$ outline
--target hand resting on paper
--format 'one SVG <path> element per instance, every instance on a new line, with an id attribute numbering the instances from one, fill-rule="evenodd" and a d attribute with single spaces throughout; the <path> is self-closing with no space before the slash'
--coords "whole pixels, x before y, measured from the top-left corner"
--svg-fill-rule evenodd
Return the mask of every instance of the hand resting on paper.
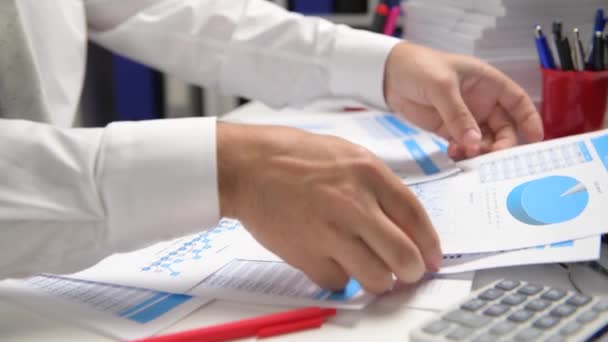
<path id="1" fill-rule="evenodd" d="M 223 123 L 218 123 L 217 132 L 218 172 L 221 216 L 238 218 L 260 243 L 292 265 L 300 269 L 321 286 L 328 289 L 341 289 L 347 282 L 349 276 L 355 278 L 368 291 L 379 293 L 392 288 L 394 274 L 403 282 L 416 282 L 426 270 L 437 270 L 443 260 L 438 238 L 425 211 L 414 195 L 387 166 L 367 150 L 340 138 L 311 134 L 297 129 L 271 126 L 252 126 Z"/>
<path id="2" fill-rule="evenodd" d="M 518 135 L 530 142 L 542 141 L 543 135 L 542 121 L 539 114 L 525 91 L 512 80 L 495 68 L 480 60 L 472 57 L 442 52 L 407 42 L 403 42 L 396 45 L 391 51 L 385 65 L 384 92 L 386 101 L 391 109 L 423 128 L 434 132 L 450 141 L 448 152 L 452 158 L 459 159 L 514 146 L 518 143 Z"/>

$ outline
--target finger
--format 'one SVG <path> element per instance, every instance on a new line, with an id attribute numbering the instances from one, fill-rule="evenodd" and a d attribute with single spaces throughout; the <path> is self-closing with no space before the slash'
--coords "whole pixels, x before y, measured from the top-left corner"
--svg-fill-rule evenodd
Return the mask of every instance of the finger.
<path id="1" fill-rule="evenodd" d="M 435 265 L 428 267 L 422 254 L 421 250 L 403 230 L 392 222 L 379 208 L 377 213 L 373 214 L 375 223 L 377 227 L 381 227 L 381 233 L 376 230 L 366 229 L 360 231 L 361 237 L 370 248 L 379 255 L 382 260 L 397 277 L 401 281 L 409 283 L 415 282 L 419 280 L 427 269 L 434 271 Z"/>
<path id="2" fill-rule="evenodd" d="M 482 139 L 480 144 L 476 146 L 465 146 L 465 154 L 467 158 L 475 157 L 490 150 L 494 140 L 494 136 L 490 129 L 487 125 L 480 125 L 480 129 L 482 133 Z"/>
<path id="3" fill-rule="evenodd" d="M 373 177 L 369 178 L 371 187 L 380 208 L 376 214 L 371 213 L 367 216 L 376 220 L 378 226 L 384 228 L 384 235 L 379 234 L 379 238 L 394 239 L 394 243 L 390 241 L 381 241 L 394 247 L 399 245 L 406 246 L 411 242 L 420 252 L 424 259 L 424 264 L 431 270 L 435 270 L 441 265 L 442 255 L 438 236 L 425 210 L 416 197 L 386 166 L 382 164 L 382 169 Z M 391 263 L 384 256 L 383 260 L 393 269 L 400 263 L 394 260 L 402 258 L 392 257 Z M 374 245 L 374 250 L 382 249 L 382 245 Z M 409 237 L 403 234 L 405 232 Z"/>
<path id="4" fill-rule="evenodd" d="M 466 159 L 467 158 L 472 158 L 481 154 L 481 145 L 483 142 L 483 134 L 482 136 L 482 140 L 481 140 L 479 145 L 472 145 L 464 146 Z"/>
<path id="5" fill-rule="evenodd" d="M 452 159 L 459 160 L 464 159 L 466 156 L 464 147 L 458 143 L 452 140 L 449 140 L 448 153 L 448 154 Z"/>
<path id="6" fill-rule="evenodd" d="M 289 264 L 299 269 L 307 275 L 311 280 L 324 289 L 332 291 L 342 290 L 348 282 L 349 278 L 347 273 L 333 258 L 329 257 L 314 258 L 308 257 L 300 257 L 298 258 L 285 258 L 285 261 Z"/>
<path id="7" fill-rule="evenodd" d="M 365 290 L 378 294 L 388 291 L 393 287 L 393 280 L 392 273 L 386 264 L 381 260 L 379 256 L 375 253 L 359 238 L 354 237 L 350 239 L 344 239 L 336 248 L 335 260 L 345 269 L 347 273 L 357 280 Z"/>
<path id="8" fill-rule="evenodd" d="M 398 228 L 407 234 L 408 238 L 412 240 L 415 245 L 420 252 L 427 270 L 434 272 L 440 268 L 442 261 L 442 254 L 438 235 L 426 213 L 426 210 L 419 204 L 418 199 L 414 197 L 405 202 L 403 197 L 400 202 L 396 202 L 382 201 L 381 205 L 384 212 Z"/>
<path id="9" fill-rule="evenodd" d="M 426 130 L 434 132 L 445 138 L 449 137 L 447 130 L 440 133 L 439 130 L 443 125 L 443 121 L 439 114 L 433 106 L 423 105 L 413 101 L 404 98 L 400 104 L 400 107 L 396 109 L 398 113 L 417 126 Z"/>
<path id="10" fill-rule="evenodd" d="M 449 80 L 440 82 L 439 86 L 433 91 L 429 92 L 428 97 L 430 101 L 437 109 L 451 135 L 455 140 L 464 145 L 476 145 L 480 143 L 481 139 L 481 135 L 480 130 L 474 117 L 468 108 L 460 92 L 460 87 L 457 79 Z"/>
<path id="11" fill-rule="evenodd" d="M 541 117 L 536 108 L 524 90 L 512 80 L 507 77 L 496 69 L 491 68 L 492 77 L 503 83 L 503 90 L 499 98 L 498 103 L 504 108 L 506 112 L 514 121 L 518 130 L 522 133 L 523 137 L 529 142 L 534 142 L 541 141 L 544 135 Z"/>
<path id="12" fill-rule="evenodd" d="M 494 132 L 487 125 L 483 125 L 482 127 L 481 125 L 482 137 L 482 142 L 480 146 L 480 153 L 487 153 L 491 151 L 492 151 L 492 147 L 494 143 L 494 138 L 495 140 Z"/>
<path id="13" fill-rule="evenodd" d="M 503 107 L 499 105 L 497 105 L 492 114 L 488 119 L 488 125 L 494 133 L 494 142 L 491 149 L 492 151 L 496 151 L 514 146 L 518 144 L 517 130 L 513 122 Z"/>
<path id="14" fill-rule="evenodd" d="M 430 128 L 431 132 L 432 131 L 439 136 L 449 141 L 448 150 L 447 152 L 451 159 L 462 159 L 466 156 L 464 152 L 464 148 L 459 144 L 455 142 L 453 137 L 451 137 L 447 127 L 435 109 L 428 109 L 431 107 L 421 106 L 420 104 L 420 108 L 426 108 L 426 111 L 424 115 L 428 115 L 438 119 L 432 123 L 435 125 Z M 413 120 L 409 120 L 418 126 L 430 130 L 422 126 Z"/>
<path id="15" fill-rule="evenodd" d="M 442 254 L 440 246 L 439 238 L 426 212 L 426 210 L 412 191 L 403 184 L 399 178 L 391 174 L 392 177 L 383 177 L 382 179 L 386 184 L 387 189 L 377 197 L 380 207 L 387 216 L 400 228 L 408 233 L 408 235 L 420 249 L 425 260 L 430 261 L 430 265 L 437 269 L 440 265 L 442 260 Z"/>

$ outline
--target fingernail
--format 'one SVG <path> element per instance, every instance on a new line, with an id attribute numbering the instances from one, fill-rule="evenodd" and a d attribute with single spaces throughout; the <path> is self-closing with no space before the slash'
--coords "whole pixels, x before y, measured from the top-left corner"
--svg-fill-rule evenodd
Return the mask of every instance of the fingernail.
<path id="1" fill-rule="evenodd" d="M 480 132 L 476 130 L 471 128 L 466 131 L 463 137 L 463 141 L 467 144 L 479 144 L 481 140 L 482 137 Z"/>
<path id="2" fill-rule="evenodd" d="M 438 254 L 434 254 L 434 256 L 430 258 L 428 267 L 429 267 L 428 271 L 433 272 L 437 272 L 440 270 L 442 263 L 443 259 L 443 255 L 440 253 Z"/>

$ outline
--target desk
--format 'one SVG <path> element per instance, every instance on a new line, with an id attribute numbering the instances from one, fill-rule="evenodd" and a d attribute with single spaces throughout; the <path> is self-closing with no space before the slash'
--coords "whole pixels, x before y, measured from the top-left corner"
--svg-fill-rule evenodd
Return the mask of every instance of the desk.
<path id="1" fill-rule="evenodd" d="M 291 342 L 308 341 L 387 341 L 406 341 L 410 330 L 432 315 L 434 312 L 404 308 L 397 303 L 385 305 L 373 303 L 363 311 L 360 322 L 354 328 L 349 328 L 328 324 L 319 329 L 267 339 L 267 341 L 287 341 Z M 0 341 L 112 341 L 93 332 L 31 312 L 0 298 Z M 249 305 L 224 301 L 216 301 L 203 307 L 185 319 L 165 331 L 167 333 L 190 329 L 200 326 L 229 321 L 282 310 L 281 308 Z M 519 279 L 550 284 L 564 289 L 573 290 L 566 271 L 558 265 L 536 265 L 479 271 L 476 275 L 473 287 L 478 288 L 500 278 Z M 608 295 L 608 280 L 597 276 L 591 272 L 581 268 L 573 273 L 578 284 L 585 290 L 597 294 Z M 242 107 L 226 115 L 226 120 L 237 119 L 245 115 L 267 114 L 270 110 L 257 102 Z M 289 109 L 282 114 L 289 114 Z M 245 341 L 255 341 L 253 338 Z"/>

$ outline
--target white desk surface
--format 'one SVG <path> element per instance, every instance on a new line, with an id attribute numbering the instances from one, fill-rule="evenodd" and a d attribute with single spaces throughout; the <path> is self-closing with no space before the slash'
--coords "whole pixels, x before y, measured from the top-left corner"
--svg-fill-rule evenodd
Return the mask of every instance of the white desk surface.
<path id="1" fill-rule="evenodd" d="M 363 311 L 362 318 L 355 327 L 344 327 L 326 323 L 322 328 L 266 339 L 268 341 L 330 341 L 334 342 L 343 341 L 407 341 L 409 331 L 434 313 L 433 312 L 406 308 L 397 303 L 393 306 L 372 304 Z M 91 331 L 35 313 L 0 298 L 0 341 L 112 341 L 107 338 Z M 247 305 L 222 301 L 215 301 L 197 311 L 165 331 L 167 333 L 191 329 L 201 326 L 241 319 L 284 309 L 280 308 L 255 305 Z M 536 265 L 479 271 L 476 275 L 473 287 L 477 288 L 497 279 L 504 278 L 519 279 L 543 283 L 569 290 L 573 290 L 565 270 L 557 265 Z M 600 277 L 585 269 L 576 269 L 573 274 L 576 281 L 583 289 L 592 293 L 608 295 L 608 280 Z M 225 117 L 234 119 L 244 115 L 268 113 L 268 108 L 254 102 L 229 114 Z M 254 339 L 246 339 L 243 341 L 254 341 Z"/>

